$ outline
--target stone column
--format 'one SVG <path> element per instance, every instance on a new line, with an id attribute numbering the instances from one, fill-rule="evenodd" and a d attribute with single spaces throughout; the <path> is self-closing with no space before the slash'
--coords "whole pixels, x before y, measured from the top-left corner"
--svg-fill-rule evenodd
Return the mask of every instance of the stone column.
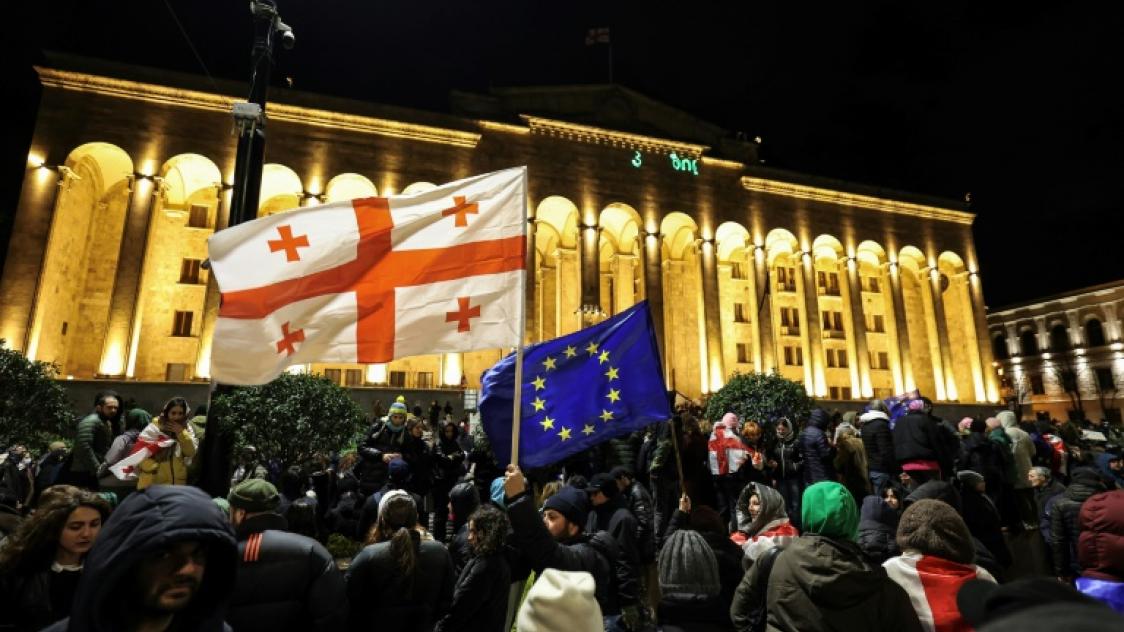
<path id="1" fill-rule="evenodd" d="M 581 283 L 581 295 L 580 304 L 583 314 L 587 314 L 582 319 L 582 328 L 597 321 L 589 315 L 595 310 L 600 310 L 600 295 L 599 228 L 595 226 L 587 226 L 582 228 L 580 233 Z"/>
<path id="2" fill-rule="evenodd" d="M 613 276 L 615 281 L 613 302 L 614 308 L 614 313 L 619 313 L 632 306 L 635 301 L 634 282 L 634 267 L 638 257 L 631 253 L 616 253 L 611 263 Z"/>
<path id="3" fill-rule="evenodd" d="M 1005 323 L 1006 339 L 1009 356 L 1013 358 L 1019 356 L 1021 353 L 1019 334 L 1015 323 Z"/>
<path id="4" fill-rule="evenodd" d="M 814 266 L 811 254 L 803 253 L 800 258 L 799 264 L 802 270 L 802 287 L 798 288 L 804 298 L 806 327 L 802 329 L 803 335 L 807 336 L 807 344 L 804 350 L 806 380 L 812 388 L 811 396 L 818 397 L 826 396 L 826 384 L 824 374 L 824 364 L 821 323 L 817 297 Z"/>
<path id="5" fill-rule="evenodd" d="M 854 257 L 848 257 L 845 263 L 847 283 L 845 291 L 848 293 L 855 350 L 855 357 L 850 365 L 857 368 L 858 383 L 853 385 L 854 397 L 870 398 L 873 392 L 870 370 L 869 349 L 867 341 L 861 282 L 857 262 Z"/>
<path id="6" fill-rule="evenodd" d="M 1087 342 L 1084 338 L 1084 333 L 1076 310 L 1068 310 L 1066 313 L 1071 342 L 1074 348 L 1087 346 Z"/>
<path id="7" fill-rule="evenodd" d="M 1051 344 L 1050 346 L 1049 332 L 1047 326 L 1045 316 L 1036 316 L 1034 320 L 1036 327 L 1036 337 L 1038 345 L 1038 349 L 1039 353 L 1050 351 Z"/>
<path id="8" fill-rule="evenodd" d="M 772 299 L 774 294 L 769 286 L 769 273 L 764 248 L 755 246 L 750 259 L 752 269 L 749 275 L 750 285 L 750 294 L 753 301 L 751 308 L 754 314 L 755 328 L 754 350 L 758 372 L 768 372 L 777 367 L 776 346 L 774 338 Z"/>
<path id="9" fill-rule="evenodd" d="M 525 313 L 525 325 L 524 345 L 535 341 L 538 324 L 539 312 L 536 308 L 538 301 L 539 287 L 537 283 L 538 259 L 536 245 L 536 234 L 534 218 L 526 218 L 526 254 L 524 307 Z M 461 382 L 458 378 L 457 385 Z"/>
<path id="10" fill-rule="evenodd" d="M 654 233 L 649 233 L 644 237 L 643 254 L 645 295 L 647 299 L 657 342 L 664 365 L 666 375 L 666 367 L 668 363 L 665 351 L 663 300 L 663 292 L 660 241 L 658 235 Z"/>
<path id="11" fill-rule="evenodd" d="M 35 284 L 28 312 L 28 318 L 23 341 L 23 349 L 28 360 L 36 361 L 42 328 L 43 312 L 41 305 L 43 295 L 47 290 L 43 283 L 43 276 L 49 262 L 47 257 L 51 252 L 52 239 L 60 205 L 66 192 L 69 191 L 77 177 L 76 172 L 65 166 L 59 166 L 59 176 L 53 188 L 54 195 L 45 228 L 46 234 L 38 264 L 34 272 Z M 18 240 L 11 240 L 9 258 L 5 265 L 5 272 L 12 267 L 13 255 L 18 249 Z M 13 348 L 17 348 L 18 342 L 8 342 Z M 0 302 L 0 309 L 5 308 L 4 304 Z M 5 274 L 5 281 L 11 279 Z M 9 300 L 9 296 L 5 296 L 5 301 Z"/>
<path id="12" fill-rule="evenodd" d="M 1105 333 L 1107 342 L 1111 343 L 1120 341 L 1122 334 L 1120 327 L 1120 322 L 1116 314 L 1117 306 L 1115 302 L 1105 305 L 1105 314 L 1106 318 L 1105 322 L 1107 326 Z"/>
<path id="13" fill-rule="evenodd" d="M 724 382 L 725 375 L 722 352 L 723 346 L 721 327 L 717 265 L 717 259 L 714 242 L 710 240 L 703 240 L 700 256 L 700 272 L 702 281 L 705 330 L 706 338 L 705 350 L 706 361 L 701 368 L 707 393 L 719 389 Z"/>
<path id="14" fill-rule="evenodd" d="M 960 394 L 956 392 L 955 382 L 952 376 L 953 368 L 951 357 L 947 324 L 945 313 L 939 273 L 933 267 L 924 272 L 929 278 L 929 282 L 921 286 L 926 289 L 932 302 L 933 318 L 935 322 L 939 349 L 939 356 L 934 358 L 934 377 L 936 381 L 943 385 L 943 399 L 951 400 L 949 391 L 956 393 L 956 398 L 960 398 Z M 936 366 L 939 358 L 939 367 Z"/>
<path id="15" fill-rule="evenodd" d="M 573 281 L 581 278 L 581 269 L 577 249 L 571 248 L 558 248 L 559 270 L 558 294 L 559 300 L 559 336 L 581 330 L 582 325 L 580 312 L 582 293 L 582 284 Z"/>
<path id="16" fill-rule="evenodd" d="M 894 328 L 897 334 L 898 350 L 898 360 L 902 381 L 903 391 L 910 391 L 917 387 L 912 368 L 911 345 L 908 333 L 908 325 L 905 312 L 900 266 L 895 262 L 889 264 L 889 274 L 893 312 Z"/>
<path id="17" fill-rule="evenodd" d="M 149 220 L 145 240 L 142 250 L 145 253 L 141 264 L 139 282 L 135 307 L 130 325 L 129 348 L 126 364 L 126 377 L 134 377 L 140 341 L 145 302 L 146 271 L 150 263 L 150 257 L 157 256 L 148 246 L 156 229 L 157 221 Z M 151 211 L 147 214 L 151 217 L 158 202 L 164 202 L 165 188 L 162 181 L 158 181 L 157 185 L 154 189 L 149 204 Z"/>
<path id="18" fill-rule="evenodd" d="M 985 306 L 983 300 L 981 281 L 978 274 L 970 273 L 967 279 L 970 301 L 971 314 L 975 327 L 980 357 L 980 364 L 983 392 L 979 394 L 978 401 L 999 402 L 999 387 L 989 329 L 986 322 Z"/>
<path id="19" fill-rule="evenodd" d="M 200 342 L 196 360 L 194 373 L 196 377 L 210 378 L 210 363 L 213 347 L 213 333 L 219 305 L 220 294 L 210 270 L 207 270 L 207 281 L 200 333 Z M 217 229 L 219 217 L 224 215 L 224 206 L 221 194 L 221 184 L 217 184 L 218 203 L 215 214 L 216 228 Z"/>

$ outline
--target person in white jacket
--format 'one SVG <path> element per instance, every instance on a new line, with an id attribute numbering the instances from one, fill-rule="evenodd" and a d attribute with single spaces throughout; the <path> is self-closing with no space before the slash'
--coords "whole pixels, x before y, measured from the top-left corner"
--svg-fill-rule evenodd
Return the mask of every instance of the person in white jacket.
<path id="1" fill-rule="evenodd" d="M 1016 472 L 1014 485 L 1020 519 L 1026 529 L 1035 528 L 1037 512 L 1035 506 L 1033 489 L 1030 484 L 1027 475 L 1033 465 L 1033 458 L 1035 450 L 1031 436 L 1018 426 L 1018 419 L 1014 412 L 1006 410 L 999 412 L 996 416 L 1012 444 L 1012 450 Z"/>

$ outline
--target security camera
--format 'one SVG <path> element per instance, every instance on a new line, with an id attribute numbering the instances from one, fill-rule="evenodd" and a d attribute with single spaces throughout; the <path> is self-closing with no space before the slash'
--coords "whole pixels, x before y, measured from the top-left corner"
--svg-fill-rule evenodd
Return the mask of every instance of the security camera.
<path id="1" fill-rule="evenodd" d="M 278 19 L 276 22 L 275 27 L 280 34 L 282 46 L 287 50 L 293 49 L 295 45 L 295 36 L 291 27 Z"/>

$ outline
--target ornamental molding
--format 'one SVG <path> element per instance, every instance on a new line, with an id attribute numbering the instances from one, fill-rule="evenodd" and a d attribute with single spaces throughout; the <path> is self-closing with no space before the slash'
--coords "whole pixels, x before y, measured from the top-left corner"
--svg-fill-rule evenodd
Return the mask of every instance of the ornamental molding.
<path id="1" fill-rule="evenodd" d="M 971 225 L 976 215 L 972 213 L 944 208 L 858 194 L 757 177 L 743 176 L 741 180 L 743 187 L 750 191 L 778 195 L 786 197 L 823 202 L 927 219 Z"/>
<path id="2" fill-rule="evenodd" d="M 566 140 L 659 154 L 668 154 L 675 153 L 682 157 L 697 159 L 711 148 L 708 146 L 669 140 L 660 138 L 618 131 L 527 115 L 519 115 L 527 123 L 532 134 L 538 134 Z"/>

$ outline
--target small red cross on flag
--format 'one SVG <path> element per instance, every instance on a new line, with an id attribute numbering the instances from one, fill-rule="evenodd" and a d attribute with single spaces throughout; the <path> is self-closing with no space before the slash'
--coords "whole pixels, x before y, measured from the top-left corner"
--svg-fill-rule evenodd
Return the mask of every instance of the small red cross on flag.
<path id="1" fill-rule="evenodd" d="M 260 384 L 270 381 L 290 365 L 315 362 L 382 363 L 403 357 L 510 347 L 518 344 L 524 292 L 526 231 L 525 167 L 460 180 L 415 196 L 360 199 L 300 209 L 264 217 L 216 233 L 209 239 L 210 261 L 222 295 L 211 357 L 212 378 L 230 384 Z M 457 231 L 449 230 L 449 215 Z M 284 260 L 272 253 L 285 251 Z"/>

